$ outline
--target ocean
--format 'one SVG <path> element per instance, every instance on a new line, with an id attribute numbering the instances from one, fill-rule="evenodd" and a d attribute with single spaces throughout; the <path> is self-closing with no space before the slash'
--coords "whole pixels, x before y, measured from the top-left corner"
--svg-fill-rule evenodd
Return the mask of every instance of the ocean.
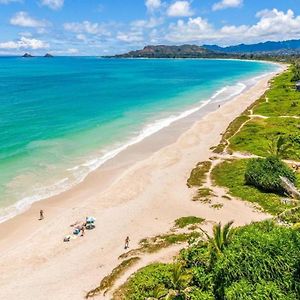
<path id="1" fill-rule="evenodd" d="M 240 93 L 264 74 L 274 72 L 278 66 L 269 63 L 232 60 L 184 59 L 104 59 L 96 57 L 74 57 L 32 58 L 0 57 L 0 222 L 27 208 L 34 202 L 57 194 L 68 189 L 82 181 L 92 171 L 127 148 L 179 120 L 196 112 L 209 103 L 227 100 Z"/>

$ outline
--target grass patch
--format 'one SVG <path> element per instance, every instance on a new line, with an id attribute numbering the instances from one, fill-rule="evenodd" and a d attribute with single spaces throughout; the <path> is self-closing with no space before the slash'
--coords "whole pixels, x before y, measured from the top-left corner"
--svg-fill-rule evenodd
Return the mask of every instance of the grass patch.
<path id="1" fill-rule="evenodd" d="M 220 143 L 218 146 L 217 145 L 213 151 L 215 153 L 222 153 L 227 145 L 227 140 L 231 138 L 239 129 L 242 125 L 243 124 L 250 119 L 249 116 L 243 114 L 235 119 L 235 120 L 231 122 L 225 132 L 222 136 L 222 138 Z"/>
<path id="2" fill-rule="evenodd" d="M 201 186 L 204 182 L 205 181 L 207 172 L 210 170 L 212 164 L 211 161 L 205 161 L 203 162 L 199 162 L 195 168 L 192 171 L 187 181 L 187 185 L 189 188 L 195 186 Z"/>
<path id="3" fill-rule="evenodd" d="M 210 206 L 211 208 L 219 210 L 219 209 L 223 208 L 224 205 L 220 203 L 215 203 L 217 204 L 213 204 Z"/>
<path id="4" fill-rule="evenodd" d="M 284 212 L 278 216 L 278 219 L 283 222 L 290 224 L 296 224 L 300 222 L 300 206 L 298 206 L 296 207 L 291 209 Z"/>
<path id="5" fill-rule="evenodd" d="M 268 98 L 268 102 L 259 103 L 254 109 L 254 114 L 258 114 L 266 116 L 274 117 L 279 116 L 300 116 L 300 93 L 295 90 L 295 83 L 291 81 L 293 75 L 290 69 L 274 79 L 271 85 L 271 89 L 268 90 L 264 96 Z"/>
<path id="6" fill-rule="evenodd" d="M 249 153 L 264 157 L 269 155 L 270 145 L 274 139 L 280 137 L 278 136 L 290 137 L 290 139 L 294 141 L 293 146 L 291 151 L 287 152 L 284 158 L 298 160 L 300 157 L 300 133 L 299 128 L 300 124 L 300 120 L 291 118 L 275 118 L 273 117 L 268 119 L 263 119 L 255 118 L 250 121 L 242 128 L 240 132 L 233 137 L 230 141 L 230 147 L 233 151 L 237 151 Z"/>
<path id="7" fill-rule="evenodd" d="M 131 250 L 119 256 L 119 259 L 123 259 L 134 256 L 140 255 L 146 253 L 153 253 L 170 246 L 175 244 L 187 242 L 196 239 L 200 237 L 202 235 L 198 232 L 190 232 L 192 233 L 171 234 L 161 235 L 154 237 L 144 239 L 140 241 L 140 247 L 136 249 Z"/>
<path id="8" fill-rule="evenodd" d="M 270 89 L 259 99 L 254 103 L 240 116 L 231 123 L 225 132 L 219 145 L 215 147 L 214 152 L 219 153 L 223 152 L 227 144 L 227 140 L 230 140 L 229 151 L 238 151 L 255 154 L 261 156 L 267 156 L 271 141 L 280 135 L 291 138 L 293 145 L 293 150 L 285 158 L 287 159 L 300 160 L 300 136 L 299 132 L 300 126 L 300 120 L 291 118 L 283 118 L 279 116 L 300 116 L 300 93 L 295 90 L 295 83 L 291 81 L 293 74 L 290 69 L 272 80 Z M 254 114 L 269 117 L 268 119 L 254 118 L 250 120 L 249 113 L 252 108 Z M 240 126 L 248 120 L 245 126 Z M 240 127 L 241 129 L 237 134 Z"/>
<path id="9" fill-rule="evenodd" d="M 115 268 L 113 270 L 110 274 L 104 277 L 101 281 L 98 287 L 90 291 L 86 294 L 86 299 L 94 297 L 102 292 L 106 293 L 109 289 L 111 289 L 114 284 L 119 277 L 123 274 L 124 274 L 126 270 L 137 262 L 141 258 L 137 257 L 132 257 L 126 260 L 125 260 L 119 265 Z"/>
<path id="10" fill-rule="evenodd" d="M 211 189 L 207 188 L 199 188 L 197 191 L 196 195 L 194 196 L 192 200 L 195 201 L 199 201 L 205 203 L 210 203 L 211 201 L 210 197 L 214 196 L 214 195 Z"/>
<path id="11" fill-rule="evenodd" d="M 263 192 L 251 186 L 246 186 L 244 176 L 248 160 L 236 160 L 234 161 L 226 161 L 216 166 L 212 171 L 212 178 L 217 185 L 222 186 L 228 188 L 229 192 L 231 195 L 253 203 L 259 204 L 265 211 L 275 215 L 282 212 L 286 209 L 292 207 L 291 205 L 286 205 L 281 202 L 280 196 L 276 195 L 277 194 Z"/>
<path id="12" fill-rule="evenodd" d="M 126 283 L 121 286 L 113 295 L 113 299 L 124 300 L 130 299 L 135 300 L 150 299 L 156 299 L 157 293 L 163 281 L 165 283 L 171 282 L 173 265 L 171 264 L 153 263 L 139 270 L 128 279 Z"/>
<path id="13" fill-rule="evenodd" d="M 199 224 L 204 223 L 202 222 L 206 220 L 200 217 L 190 216 L 187 217 L 182 217 L 176 220 L 175 222 L 175 226 L 179 228 L 184 228 L 189 225 Z"/>

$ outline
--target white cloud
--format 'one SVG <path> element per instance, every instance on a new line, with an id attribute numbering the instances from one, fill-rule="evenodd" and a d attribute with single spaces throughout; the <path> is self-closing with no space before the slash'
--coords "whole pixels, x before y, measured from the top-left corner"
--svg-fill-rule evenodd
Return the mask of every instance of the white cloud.
<path id="1" fill-rule="evenodd" d="M 64 0 L 41 0 L 41 4 L 45 6 L 47 6 L 52 9 L 55 10 L 62 8 L 64 4 Z"/>
<path id="2" fill-rule="evenodd" d="M 71 32 L 78 33 L 83 33 L 96 35 L 100 35 L 109 36 L 110 34 L 105 25 L 97 23 L 93 23 L 88 21 L 86 21 L 79 23 L 75 22 L 71 23 L 65 23 L 64 25 L 64 29 Z"/>
<path id="3" fill-rule="evenodd" d="M 31 17 L 30 17 L 28 13 L 23 11 L 21 11 L 17 13 L 10 19 L 10 24 L 17 26 L 24 27 L 31 27 L 35 28 L 39 27 L 43 27 L 47 26 L 47 22 L 43 20 L 38 20 Z"/>
<path id="4" fill-rule="evenodd" d="M 242 5 L 243 4 L 243 0 L 222 0 L 222 1 L 215 3 L 212 8 L 215 12 L 217 10 L 222 10 L 222 9 L 238 7 Z"/>
<path id="5" fill-rule="evenodd" d="M 149 11 L 153 11 L 160 8 L 162 4 L 161 1 L 162 0 L 146 0 L 145 3 L 146 6 Z"/>
<path id="6" fill-rule="evenodd" d="M 162 24 L 163 23 L 163 19 L 161 18 L 154 18 L 152 17 L 148 20 L 138 20 L 134 21 L 130 24 L 132 28 L 154 28 Z"/>
<path id="7" fill-rule="evenodd" d="M 128 43 L 136 42 L 140 42 L 144 41 L 144 37 L 142 33 L 143 32 L 137 31 L 134 31 L 126 33 L 124 32 L 118 32 L 117 36 L 117 40 Z"/>
<path id="8" fill-rule="evenodd" d="M 190 3 L 187 1 L 177 1 L 170 5 L 167 11 L 167 15 L 173 17 L 184 17 L 191 16 L 193 15 L 193 11 L 191 10 Z"/>
<path id="9" fill-rule="evenodd" d="M 259 19 L 257 23 L 253 25 L 240 25 L 242 26 L 226 25 L 219 29 L 215 28 L 205 20 L 200 17 L 195 18 L 191 18 L 187 21 L 180 20 L 176 23 L 171 24 L 165 37 L 169 41 L 178 43 L 183 42 L 212 43 L 219 43 L 225 45 L 236 43 L 252 43 L 270 40 L 276 41 L 300 38 L 300 16 L 296 16 L 292 10 L 285 12 L 275 9 L 271 10 L 265 10 L 261 11 L 256 15 Z"/>
<path id="10" fill-rule="evenodd" d="M 77 34 L 76 37 L 78 40 L 85 41 L 87 40 L 86 36 L 83 34 Z"/>
<path id="11" fill-rule="evenodd" d="M 69 54 L 75 54 L 79 53 L 79 50 L 75 48 L 69 48 L 66 52 Z"/>
<path id="12" fill-rule="evenodd" d="M 171 24 L 169 27 L 168 33 L 166 37 L 167 40 L 175 42 L 181 42 L 200 41 L 205 37 L 211 36 L 213 32 L 213 28 L 212 27 L 206 20 L 201 18 L 202 17 L 199 17 L 195 18 L 191 18 L 186 22 L 182 20 L 178 20 L 176 24 Z"/>
<path id="13" fill-rule="evenodd" d="M 2 42 L 0 44 L 0 49 L 30 49 L 35 50 L 40 49 L 44 49 L 49 47 L 49 44 L 43 41 L 36 39 L 32 38 L 21 37 L 20 40 L 16 41 L 12 41 Z"/>
<path id="14" fill-rule="evenodd" d="M 50 52 L 54 55 L 75 55 L 79 53 L 79 50 L 76 48 L 68 48 L 66 49 L 54 50 Z"/>

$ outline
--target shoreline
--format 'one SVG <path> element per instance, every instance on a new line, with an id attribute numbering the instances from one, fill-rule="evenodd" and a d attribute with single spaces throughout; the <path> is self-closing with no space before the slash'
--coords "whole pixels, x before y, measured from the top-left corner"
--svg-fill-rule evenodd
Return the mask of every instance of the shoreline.
<path id="1" fill-rule="evenodd" d="M 48 194 L 45 189 L 45 194 L 37 195 L 29 195 L 13 204 L 6 207 L 1 208 L 0 224 L 4 223 L 29 210 L 36 203 L 43 202 L 57 197 L 74 189 L 81 184 L 94 172 L 106 165 L 109 161 L 114 160 L 120 156 L 124 151 L 131 150 L 139 143 L 144 143 L 145 140 L 150 139 L 154 135 L 159 134 L 170 126 L 176 129 L 171 131 L 173 138 L 171 142 L 163 144 L 153 151 L 148 153 L 148 156 L 162 148 L 176 141 L 184 131 L 189 129 L 195 122 L 217 108 L 219 104 L 227 103 L 253 86 L 259 80 L 275 72 L 279 72 L 280 68 L 282 68 L 282 64 L 271 62 L 278 67 L 276 71 L 263 73 L 252 77 L 244 78 L 231 85 L 227 85 L 218 89 L 208 98 L 193 104 L 182 111 L 179 111 L 174 114 L 156 120 L 143 126 L 137 135 L 130 138 L 120 145 L 117 145 L 106 152 L 100 157 L 96 157 L 79 165 L 71 168 L 76 170 L 84 166 L 89 168 L 84 175 L 73 182 L 68 182 L 67 186 L 63 187 L 59 187 L 61 180 L 54 184 L 53 187 L 58 186 Z M 241 90 L 231 92 L 229 95 L 221 95 L 231 88 L 236 88 L 242 86 Z M 178 127 L 183 127 L 181 123 L 188 123 L 188 126 L 178 129 Z M 159 123 L 159 128 L 154 128 Z M 187 119 L 185 122 L 183 119 Z M 143 159 L 147 157 L 145 155 Z"/>
<path id="2" fill-rule="evenodd" d="M 112 162 L 104 170 L 92 172 L 89 178 L 79 186 L 52 199 L 48 199 L 36 203 L 26 212 L 0 225 L 1 238 L 0 243 L 1 250 L 0 263 L 1 268 L 0 283 L 2 287 L 0 294 L 1 298 L 18 299 L 82 299 L 83 293 L 93 286 L 116 264 L 118 255 L 122 252 L 123 240 L 126 235 L 130 235 L 132 242 L 131 247 L 137 246 L 139 240 L 144 237 L 159 234 L 168 230 L 176 217 L 197 214 L 213 221 L 228 221 L 234 218 L 237 225 L 265 218 L 265 214 L 253 211 L 252 207 L 241 201 L 233 202 L 219 212 L 205 206 L 191 201 L 193 191 L 186 187 L 186 180 L 195 164 L 202 160 L 208 160 L 211 154 L 210 147 L 217 145 L 221 134 L 232 120 L 238 116 L 252 103 L 263 94 L 268 87 L 268 83 L 275 73 L 259 80 L 254 86 L 227 102 L 218 109 L 212 111 L 196 122 L 189 128 L 174 142 L 156 151 L 147 158 L 129 157 L 129 163 L 116 167 Z M 62 243 L 62 238 L 70 230 L 69 226 L 78 219 L 82 219 L 87 215 L 94 215 L 97 219 L 97 228 L 83 237 L 66 244 Z M 46 217 L 44 221 L 38 221 L 38 211 L 42 204 Z M 143 150 L 154 147 L 153 140 L 141 146 Z M 122 175 L 113 180 L 108 178 L 113 174 L 122 171 Z M 162 133 L 159 138 L 164 139 Z M 134 161 L 134 166 L 129 165 Z"/>

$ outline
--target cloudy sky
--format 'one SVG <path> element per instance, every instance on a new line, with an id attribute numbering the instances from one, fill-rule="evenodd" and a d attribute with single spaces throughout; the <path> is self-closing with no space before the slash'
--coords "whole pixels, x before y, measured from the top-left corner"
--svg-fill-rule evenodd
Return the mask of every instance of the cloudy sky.
<path id="1" fill-rule="evenodd" d="M 100 55 L 120 53 L 130 50 L 140 48 L 147 44 L 176 44 L 191 43 L 200 45 L 209 43 L 210 44 L 228 45 L 242 43 L 250 43 L 270 40 L 274 41 L 292 39 L 300 39 L 300 0 L 0 0 L 0 54 L 18 54 L 28 51 L 34 54 L 42 54 L 49 52 L 58 55 Z"/>

